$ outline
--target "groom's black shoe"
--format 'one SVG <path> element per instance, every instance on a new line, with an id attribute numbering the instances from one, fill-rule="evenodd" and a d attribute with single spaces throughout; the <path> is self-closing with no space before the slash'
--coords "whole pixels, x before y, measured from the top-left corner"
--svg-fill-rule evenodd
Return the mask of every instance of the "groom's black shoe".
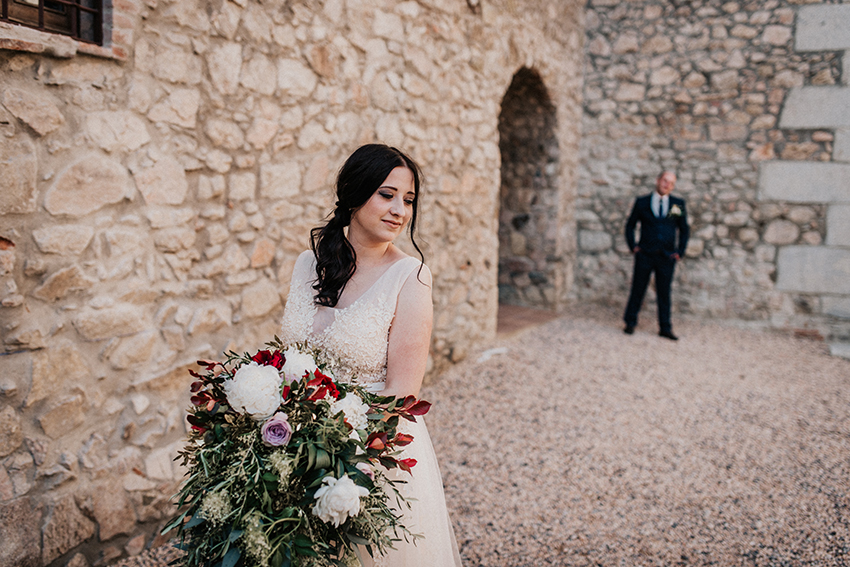
<path id="1" fill-rule="evenodd" d="M 678 337 L 671 332 L 673 331 L 668 330 L 666 331 L 660 331 L 658 336 L 663 337 L 674 341 L 678 341 Z"/>
<path id="2" fill-rule="evenodd" d="M 624 329 L 624 333 L 630 335 L 634 333 L 634 331 L 635 327 L 631 325 L 626 325 Z"/>

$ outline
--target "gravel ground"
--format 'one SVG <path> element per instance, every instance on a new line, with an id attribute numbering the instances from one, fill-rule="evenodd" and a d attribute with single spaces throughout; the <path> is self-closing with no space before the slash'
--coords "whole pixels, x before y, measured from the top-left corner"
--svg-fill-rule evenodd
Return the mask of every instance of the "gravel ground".
<path id="1" fill-rule="evenodd" d="M 427 422 L 439 457 L 457 538 L 466 567 L 575 566 L 755 566 L 850 565 L 850 361 L 829 357 L 825 344 L 729 324 L 688 321 L 677 323 L 678 343 L 657 337 L 648 322 L 632 336 L 623 335 L 618 313 L 598 307 L 573 310 L 557 320 L 485 344 L 422 393 L 435 404 Z M 123 567 L 164 565 L 168 552 L 161 549 L 119 563 Z"/>
<path id="2" fill-rule="evenodd" d="M 676 326 L 682 338 L 676 343 L 658 337 L 647 322 L 632 336 L 623 335 L 619 314 L 599 308 L 585 313 L 572 312 L 559 319 L 487 346 L 508 350 L 479 363 L 483 349 L 444 375 L 426 394 L 436 403 L 428 422 L 440 461 L 456 533 L 466 566 L 519 566 L 850 565 L 850 361 L 829 357 L 825 344 L 717 323 L 687 321 Z"/>

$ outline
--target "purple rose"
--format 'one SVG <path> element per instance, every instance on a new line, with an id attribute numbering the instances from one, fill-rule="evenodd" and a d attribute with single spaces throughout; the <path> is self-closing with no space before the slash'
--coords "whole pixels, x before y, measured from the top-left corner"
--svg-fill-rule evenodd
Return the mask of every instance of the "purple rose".
<path id="1" fill-rule="evenodd" d="M 261 431 L 264 443 L 271 446 L 279 446 L 288 444 L 292 435 L 292 428 L 288 421 L 288 415 L 282 412 L 277 412 L 263 424 Z"/>

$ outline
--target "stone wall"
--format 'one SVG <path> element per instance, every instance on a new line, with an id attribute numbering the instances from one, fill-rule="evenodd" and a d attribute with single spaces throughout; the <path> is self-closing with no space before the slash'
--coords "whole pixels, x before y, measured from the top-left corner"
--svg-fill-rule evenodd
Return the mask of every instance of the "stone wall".
<path id="1" fill-rule="evenodd" d="M 518 70 L 532 69 L 548 92 L 556 122 L 553 132 L 561 155 L 553 169 L 558 223 L 551 236 L 564 268 L 553 277 L 560 302 L 569 294 L 574 228 L 570 223 L 575 190 L 581 108 L 581 6 L 576 2 L 513 2 L 314 0 L 262 3 L 250 0 L 113 0 L 111 44 L 97 49 L 11 25 L 0 26 L 0 337 L 0 565 L 102 565 L 153 544 L 181 470 L 171 461 L 184 434 L 189 365 L 199 358 L 217 357 L 225 349 L 256 349 L 277 330 L 293 262 L 333 202 L 331 186 L 336 169 L 357 145 L 375 140 L 406 148 L 422 165 L 427 177 L 422 198 L 421 241 L 434 276 L 435 320 L 429 377 L 464 355 L 473 344 L 494 334 L 497 305 L 500 104 Z"/>
<path id="2" fill-rule="evenodd" d="M 575 290 L 578 297 L 624 305 L 633 265 L 622 234 L 634 197 L 650 192 L 660 169 L 673 169 L 680 177 L 676 193 L 687 199 L 692 229 L 687 259 L 678 266 L 673 296 L 674 312 L 765 321 L 818 336 L 850 337 L 850 326 L 834 316 L 846 305 L 846 290 L 836 283 L 840 274 L 829 275 L 816 286 L 791 283 L 803 272 L 811 279 L 847 245 L 839 236 L 843 207 L 829 204 L 850 200 L 844 154 L 846 118 L 850 111 L 842 81 L 847 82 L 846 27 L 848 5 L 801 6 L 812 0 L 627 2 L 590 0 L 586 17 L 586 65 L 582 152 L 577 209 L 579 252 Z M 821 113 L 843 118 L 793 121 L 788 112 L 808 105 L 809 115 Z M 829 28 L 805 23 L 817 9 L 830 10 Z M 816 106 L 801 100 L 812 95 L 823 102 Z M 813 35 L 833 39 L 811 44 Z M 781 188 L 793 184 L 793 196 Z M 819 191 L 833 191 L 829 196 L 815 194 Z"/>

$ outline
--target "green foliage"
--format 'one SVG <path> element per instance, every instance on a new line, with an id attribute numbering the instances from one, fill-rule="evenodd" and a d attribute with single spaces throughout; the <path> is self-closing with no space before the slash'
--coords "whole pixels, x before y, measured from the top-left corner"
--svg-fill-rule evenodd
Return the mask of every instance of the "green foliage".
<path id="1" fill-rule="evenodd" d="M 412 420 L 429 409 L 426 402 L 373 395 L 356 385 L 332 382 L 318 370 L 290 384 L 283 383 L 280 411 L 285 413 L 294 433 L 286 446 L 271 446 L 263 441 L 260 422 L 229 407 L 223 385 L 243 365 L 252 361 L 281 367 L 283 358 L 278 337 L 269 346 L 275 351 L 261 351 L 253 356 L 228 353 L 225 363 L 199 361 L 204 371 L 195 375 L 189 421 L 194 427 L 179 457 L 189 470 L 176 498 L 179 511 L 162 532 L 176 530 L 185 553 L 180 562 L 185 566 L 237 567 L 260 566 L 280 567 L 345 565 L 344 560 L 352 561 L 355 546 L 363 546 L 369 554 L 384 553 L 402 538 L 416 537 L 401 522 L 400 509 L 407 504 L 395 484 L 384 473 L 395 466 L 409 471 L 416 461 L 398 458 L 399 448 L 413 439 L 398 432 L 399 417 Z M 338 479 L 345 475 L 370 492 L 362 498 L 360 512 L 336 527 L 312 514 L 316 493 L 328 475 Z M 337 400 L 353 394 L 369 406 L 367 426 L 354 434 L 343 413 L 329 415 L 335 392 Z M 363 462 L 370 466 L 374 479 L 356 467 Z"/>

